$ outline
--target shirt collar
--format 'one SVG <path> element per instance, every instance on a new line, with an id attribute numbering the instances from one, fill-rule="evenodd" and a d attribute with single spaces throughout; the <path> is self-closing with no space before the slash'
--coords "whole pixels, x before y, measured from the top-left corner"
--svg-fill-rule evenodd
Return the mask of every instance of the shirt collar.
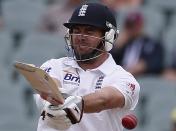
<path id="1" fill-rule="evenodd" d="M 116 64 L 111 54 L 109 52 L 109 55 L 107 59 L 105 60 L 103 64 L 102 64 L 98 67 L 94 69 L 90 69 L 89 71 L 100 71 L 101 72 L 105 75 L 106 75 L 110 74 L 115 70 Z M 64 60 L 64 64 L 71 66 L 74 68 L 76 68 L 81 69 L 81 68 L 77 63 L 75 60 L 70 60 L 72 59 L 67 58 L 65 62 Z"/>
<path id="2" fill-rule="evenodd" d="M 111 54 L 109 52 L 109 56 L 105 61 L 105 62 L 95 69 L 92 70 L 98 70 L 102 72 L 102 73 L 106 75 L 110 74 L 115 70 L 116 64 Z"/>
<path id="3" fill-rule="evenodd" d="M 80 67 L 74 59 L 67 57 L 66 58 L 63 62 L 65 65 L 71 66 L 71 67 L 80 69 Z"/>

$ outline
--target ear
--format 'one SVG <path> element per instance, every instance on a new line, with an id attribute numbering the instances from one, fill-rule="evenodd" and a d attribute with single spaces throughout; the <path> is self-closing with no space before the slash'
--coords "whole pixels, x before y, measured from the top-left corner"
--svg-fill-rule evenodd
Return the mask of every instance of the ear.
<path id="1" fill-rule="evenodd" d="M 115 41 L 116 35 L 116 31 L 115 30 L 111 28 L 108 32 L 105 33 L 105 47 L 106 51 L 110 51 L 112 49 L 114 41 Z"/>

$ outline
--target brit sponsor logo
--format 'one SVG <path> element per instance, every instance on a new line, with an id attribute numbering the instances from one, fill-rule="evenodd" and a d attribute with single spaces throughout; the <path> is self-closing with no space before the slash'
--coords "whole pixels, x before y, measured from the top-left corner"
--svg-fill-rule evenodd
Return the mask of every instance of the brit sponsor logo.
<path id="1" fill-rule="evenodd" d="M 65 77 L 64 75 L 63 83 L 66 84 L 70 84 L 79 86 L 80 82 L 80 78 L 79 75 L 78 75 L 75 73 L 67 71 L 63 71 L 66 72 Z"/>

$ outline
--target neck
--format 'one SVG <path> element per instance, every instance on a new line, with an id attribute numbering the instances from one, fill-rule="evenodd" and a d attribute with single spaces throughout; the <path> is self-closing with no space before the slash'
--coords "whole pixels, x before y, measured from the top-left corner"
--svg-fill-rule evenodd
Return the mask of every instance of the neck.
<path id="1" fill-rule="evenodd" d="M 94 69 L 98 67 L 102 64 L 103 64 L 104 61 L 108 58 L 109 54 L 107 53 L 103 53 L 102 55 L 94 59 L 86 61 L 78 61 L 79 66 L 84 70 L 90 69 Z"/>

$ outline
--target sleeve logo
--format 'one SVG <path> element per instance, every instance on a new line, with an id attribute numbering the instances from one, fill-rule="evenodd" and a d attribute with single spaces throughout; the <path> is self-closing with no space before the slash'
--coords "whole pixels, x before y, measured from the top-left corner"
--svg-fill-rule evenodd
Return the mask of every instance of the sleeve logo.
<path id="1" fill-rule="evenodd" d="M 130 91 L 132 94 L 133 96 L 135 89 L 135 84 L 129 83 L 126 85 L 129 87 Z"/>

